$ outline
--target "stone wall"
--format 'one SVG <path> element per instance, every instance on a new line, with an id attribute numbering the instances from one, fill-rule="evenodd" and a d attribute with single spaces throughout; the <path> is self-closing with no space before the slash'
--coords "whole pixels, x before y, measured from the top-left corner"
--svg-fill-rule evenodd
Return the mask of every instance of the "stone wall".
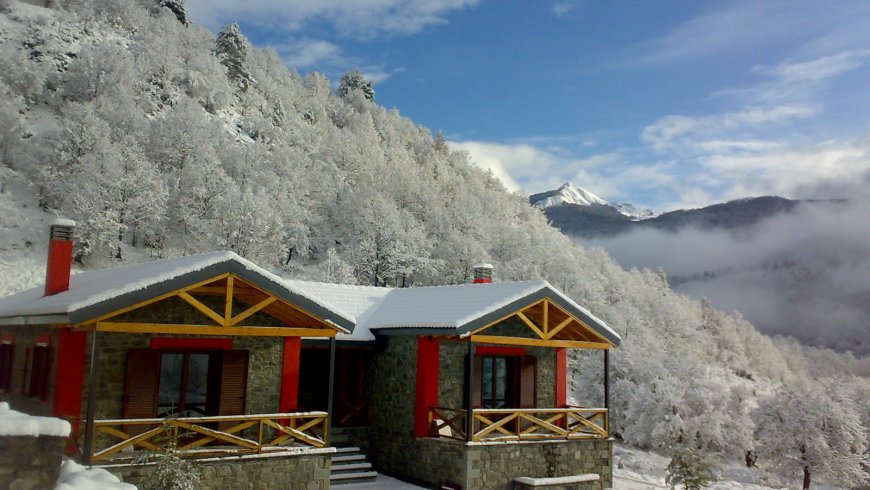
<path id="1" fill-rule="evenodd" d="M 371 445 L 369 456 L 374 466 L 383 471 L 405 475 L 421 459 L 412 448 L 415 440 L 414 433 L 417 339 L 413 336 L 396 336 L 390 337 L 385 348 L 371 356 L 372 360 L 367 379 L 371 416 Z"/>
<path id="2" fill-rule="evenodd" d="M 599 490 L 612 487 L 612 440 L 557 441 L 510 443 L 467 443 L 449 439 L 424 438 L 415 440 L 406 448 L 414 457 L 414 462 L 401 470 L 393 469 L 392 473 L 437 486 L 448 483 L 459 485 L 464 489 L 485 490 L 507 490 L 512 488 L 514 479 L 523 476 L 536 478 L 568 476 L 591 473 L 599 475 L 601 480 L 581 484 L 580 489 Z"/>
<path id="3" fill-rule="evenodd" d="M 203 460 L 195 463 L 200 472 L 200 482 L 197 488 L 203 490 L 271 490 L 278 489 L 301 490 L 328 490 L 331 467 L 331 450 L 311 450 L 305 453 L 279 456 L 257 457 L 237 457 Z M 154 464 L 148 465 L 127 465 L 109 466 L 105 468 L 126 482 L 134 484 L 141 490 L 148 490 L 152 488 L 148 482 L 149 476 L 155 469 Z"/>
<path id="4" fill-rule="evenodd" d="M 10 390 L 7 394 L 0 392 L 0 401 L 6 401 L 17 410 L 33 415 L 46 416 L 52 415 L 53 394 L 56 375 L 57 346 L 59 340 L 57 330 L 48 327 L 23 326 L 19 327 L 0 327 L 0 334 L 9 332 L 14 335 L 14 348 L 12 374 Z M 26 350 L 34 346 L 37 336 L 51 334 L 51 350 L 50 373 L 48 384 L 48 397 L 44 400 L 40 398 L 34 398 L 23 395 L 24 373 L 27 359 Z"/>
<path id="5" fill-rule="evenodd" d="M 544 477 L 556 477 L 590 473 L 598 474 L 600 478 L 593 488 L 599 489 L 612 487 L 612 440 L 582 440 L 580 441 L 568 441 L 508 444 L 500 443 L 468 445 L 466 455 L 468 466 L 468 472 L 465 488 L 482 489 L 510 489 L 514 478 L 524 476 L 537 478 Z"/>
<path id="6" fill-rule="evenodd" d="M 66 442 L 66 437 L 0 436 L 0 488 L 11 490 L 38 490 L 54 488 L 59 472 Z"/>

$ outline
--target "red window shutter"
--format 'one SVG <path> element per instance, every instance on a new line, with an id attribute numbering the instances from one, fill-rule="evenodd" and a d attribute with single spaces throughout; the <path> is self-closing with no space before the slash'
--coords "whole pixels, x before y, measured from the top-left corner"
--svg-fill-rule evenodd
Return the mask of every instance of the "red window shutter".
<path id="1" fill-rule="evenodd" d="M 245 415 L 248 365 L 249 354 L 248 350 L 230 350 L 222 353 L 221 380 L 219 402 L 219 415 Z M 219 423 L 219 430 L 231 427 L 235 422 Z"/>
<path id="2" fill-rule="evenodd" d="M 123 418 L 155 418 L 157 411 L 157 404 L 159 388 L 160 366 L 160 351 L 147 349 L 129 349 L 127 355 L 127 360 L 125 384 L 125 393 L 123 409 Z M 146 425 L 140 426 L 127 426 L 128 432 L 133 436 L 151 428 Z"/>
<path id="3" fill-rule="evenodd" d="M 520 408 L 536 408 L 537 404 L 536 399 L 536 358 L 532 357 L 522 357 L 520 367 Z"/>

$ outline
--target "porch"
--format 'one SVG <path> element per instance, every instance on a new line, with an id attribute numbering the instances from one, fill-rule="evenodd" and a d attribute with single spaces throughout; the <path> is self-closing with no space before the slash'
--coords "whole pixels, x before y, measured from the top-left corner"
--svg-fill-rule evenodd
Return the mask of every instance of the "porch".
<path id="1" fill-rule="evenodd" d="M 318 454 L 329 451 L 330 401 L 321 410 L 301 411 L 298 407 L 301 336 L 323 338 L 334 353 L 336 333 L 346 331 L 251 279 L 235 273 L 223 273 L 116 311 L 109 312 L 75 328 L 89 336 L 90 372 L 84 391 L 87 409 L 80 423 L 78 446 L 83 463 L 105 465 L 134 464 L 170 449 L 182 457 L 213 461 L 222 458 L 282 457 L 295 454 Z M 335 365 L 325 366 L 324 389 L 331 393 Z"/>

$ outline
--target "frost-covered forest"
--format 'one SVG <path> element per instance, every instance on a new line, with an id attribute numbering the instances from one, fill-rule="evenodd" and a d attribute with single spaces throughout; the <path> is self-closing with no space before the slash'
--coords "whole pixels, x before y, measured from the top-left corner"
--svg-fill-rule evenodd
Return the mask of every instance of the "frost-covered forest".
<path id="1" fill-rule="evenodd" d="M 508 193 L 493 176 L 471 165 L 467 154 L 451 150 L 443 137 L 376 103 L 376 87 L 353 71 L 334 84 L 319 73 L 300 75 L 271 50 L 252 47 L 234 24 L 216 35 L 188 21 L 181 0 L 48 0 L 49 8 L 8 0 L 0 0 L 0 200 L 5 210 L 13 207 L 12 192 L 31 194 L 42 210 L 78 221 L 76 259 L 81 268 L 227 248 L 287 277 L 382 286 L 414 286 L 468 282 L 471 264 L 484 259 L 495 264 L 497 281 L 545 278 L 612 325 L 625 340 L 612 354 L 613 434 L 628 444 L 674 454 L 695 453 L 708 462 L 737 459 L 760 468 L 765 481 L 796 487 L 808 480 L 849 487 L 868 479 L 868 433 L 870 429 L 870 359 L 800 345 L 791 339 L 765 337 L 745 320 L 673 292 L 662 272 L 622 269 L 601 249 L 581 249 L 549 225 L 540 211 L 528 205 L 527 197 Z M 573 362 L 576 402 L 587 405 L 602 403 L 601 354 L 576 352 Z M 24 247 L 26 222 L 4 227 L 3 261 L 11 260 L 10 248 Z M 7 285 L 8 293 L 30 284 Z"/>

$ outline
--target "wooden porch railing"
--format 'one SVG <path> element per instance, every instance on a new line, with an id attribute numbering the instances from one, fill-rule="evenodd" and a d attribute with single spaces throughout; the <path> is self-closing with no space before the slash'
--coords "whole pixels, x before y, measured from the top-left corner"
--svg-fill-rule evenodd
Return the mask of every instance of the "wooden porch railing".
<path id="1" fill-rule="evenodd" d="M 476 409 L 472 410 L 473 424 L 472 442 L 497 441 L 603 439 L 608 437 L 608 413 L 605 408 L 567 408 L 517 409 Z M 466 440 L 466 411 L 441 407 L 431 407 L 430 412 L 430 436 Z"/>
<path id="2" fill-rule="evenodd" d="M 302 413 L 257 414 L 249 415 L 202 417 L 94 420 L 94 433 L 103 437 L 94 437 L 98 443 L 108 439 L 110 445 L 101 449 L 94 447 L 89 460 L 95 464 L 132 459 L 131 449 L 140 448 L 154 452 L 163 452 L 167 443 L 173 443 L 179 454 L 185 457 L 195 457 L 248 454 L 279 450 L 283 447 L 296 446 L 322 448 L 327 446 L 327 412 L 308 412 Z M 218 429 L 219 425 L 232 425 L 222 430 Z"/>

